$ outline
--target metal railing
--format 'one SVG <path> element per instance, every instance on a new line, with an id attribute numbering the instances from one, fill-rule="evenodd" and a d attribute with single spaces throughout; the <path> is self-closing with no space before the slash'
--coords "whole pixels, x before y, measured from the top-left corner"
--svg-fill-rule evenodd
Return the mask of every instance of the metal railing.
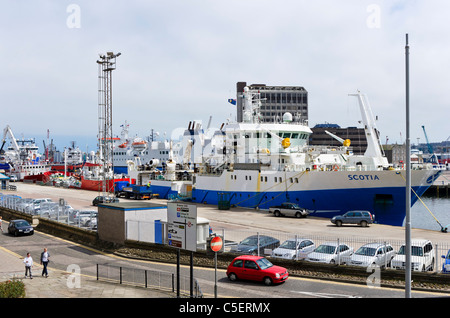
<path id="1" fill-rule="evenodd" d="M 0 193 L 0 206 L 24 213 L 31 215 L 37 216 L 81 228 L 93 230 L 97 230 L 97 211 L 91 210 L 75 210 L 65 202 L 43 202 L 38 205 L 34 203 L 32 199 L 9 194 L 7 195 Z"/>
<path id="2" fill-rule="evenodd" d="M 138 287 L 154 289 L 176 294 L 185 297 L 204 298 L 197 280 L 193 278 L 193 290 L 190 289 L 190 277 L 180 275 L 177 282 L 177 276 L 173 273 L 160 271 L 141 269 L 125 267 L 107 264 L 97 264 L 97 280 L 105 281 Z M 180 286 L 178 291 L 177 286 Z"/>

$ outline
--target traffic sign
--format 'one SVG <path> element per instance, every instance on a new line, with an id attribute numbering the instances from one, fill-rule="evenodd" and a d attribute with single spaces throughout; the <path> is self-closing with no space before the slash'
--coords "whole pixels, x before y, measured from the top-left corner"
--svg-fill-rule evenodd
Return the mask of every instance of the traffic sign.
<path id="1" fill-rule="evenodd" d="M 219 252 L 222 248 L 223 244 L 222 238 L 218 236 L 212 238 L 210 242 L 211 250 L 215 252 Z"/>

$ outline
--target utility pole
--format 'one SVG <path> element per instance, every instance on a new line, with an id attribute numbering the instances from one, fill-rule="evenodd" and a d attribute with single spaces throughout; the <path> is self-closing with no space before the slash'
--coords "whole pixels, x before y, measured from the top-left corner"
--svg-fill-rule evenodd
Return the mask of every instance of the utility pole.
<path id="1" fill-rule="evenodd" d="M 101 168 L 102 184 L 102 196 L 109 196 L 109 194 L 114 192 L 114 186 L 113 182 L 108 182 L 109 179 L 114 178 L 113 161 L 113 145 L 112 122 L 112 72 L 116 67 L 116 58 L 122 54 L 120 53 L 115 54 L 112 52 L 108 52 L 105 54 L 99 54 L 100 58 L 97 62 L 98 66 L 98 133 Z"/>

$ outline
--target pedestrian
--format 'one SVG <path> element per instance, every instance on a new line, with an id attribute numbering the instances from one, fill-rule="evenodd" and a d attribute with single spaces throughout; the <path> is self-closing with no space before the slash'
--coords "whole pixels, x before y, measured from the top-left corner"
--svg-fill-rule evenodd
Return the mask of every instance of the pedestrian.
<path id="1" fill-rule="evenodd" d="M 40 262 L 42 266 L 43 264 L 42 276 L 44 276 L 44 274 L 47 279 L 48 275 L 47 266 L 49 262 L 50 255 L 47 250 L 47 248 L 44 248 L 44 250 L 41 254 Z"/>
<path id="2" fill-rule="evenodd" d="M 2 216 L 0 216 L 0 228 L 2 233 L 3 233 L 2 222 Z"/>
<path id="3" fill-rule="evenodd" d="M 24 259 L 25 269 L 25 279 L 27 276 L 28 271 L 29 273 L 30 279 L 32 279 L 32 271 L 31 271 L 33 264 L 33 260 L 30 254 L 31 253 L 27 253 L 27 257 Z"/>

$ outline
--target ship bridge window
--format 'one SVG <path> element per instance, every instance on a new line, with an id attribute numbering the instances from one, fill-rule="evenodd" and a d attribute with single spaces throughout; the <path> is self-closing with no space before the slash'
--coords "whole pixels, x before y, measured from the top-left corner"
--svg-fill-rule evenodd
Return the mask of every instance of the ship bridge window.
<path id="1" fill-rule="evenodd" d="M 293 139 L 297 139 L 299 135 L 298 133 L 292 133 L 291 139 L 292 138 Z"/>
<path id="2" fill-rule="evenodd" d="M 291 134 L 292 133 L 284 133 L 283 136 L 283 138 L 290 138 Z"/>

